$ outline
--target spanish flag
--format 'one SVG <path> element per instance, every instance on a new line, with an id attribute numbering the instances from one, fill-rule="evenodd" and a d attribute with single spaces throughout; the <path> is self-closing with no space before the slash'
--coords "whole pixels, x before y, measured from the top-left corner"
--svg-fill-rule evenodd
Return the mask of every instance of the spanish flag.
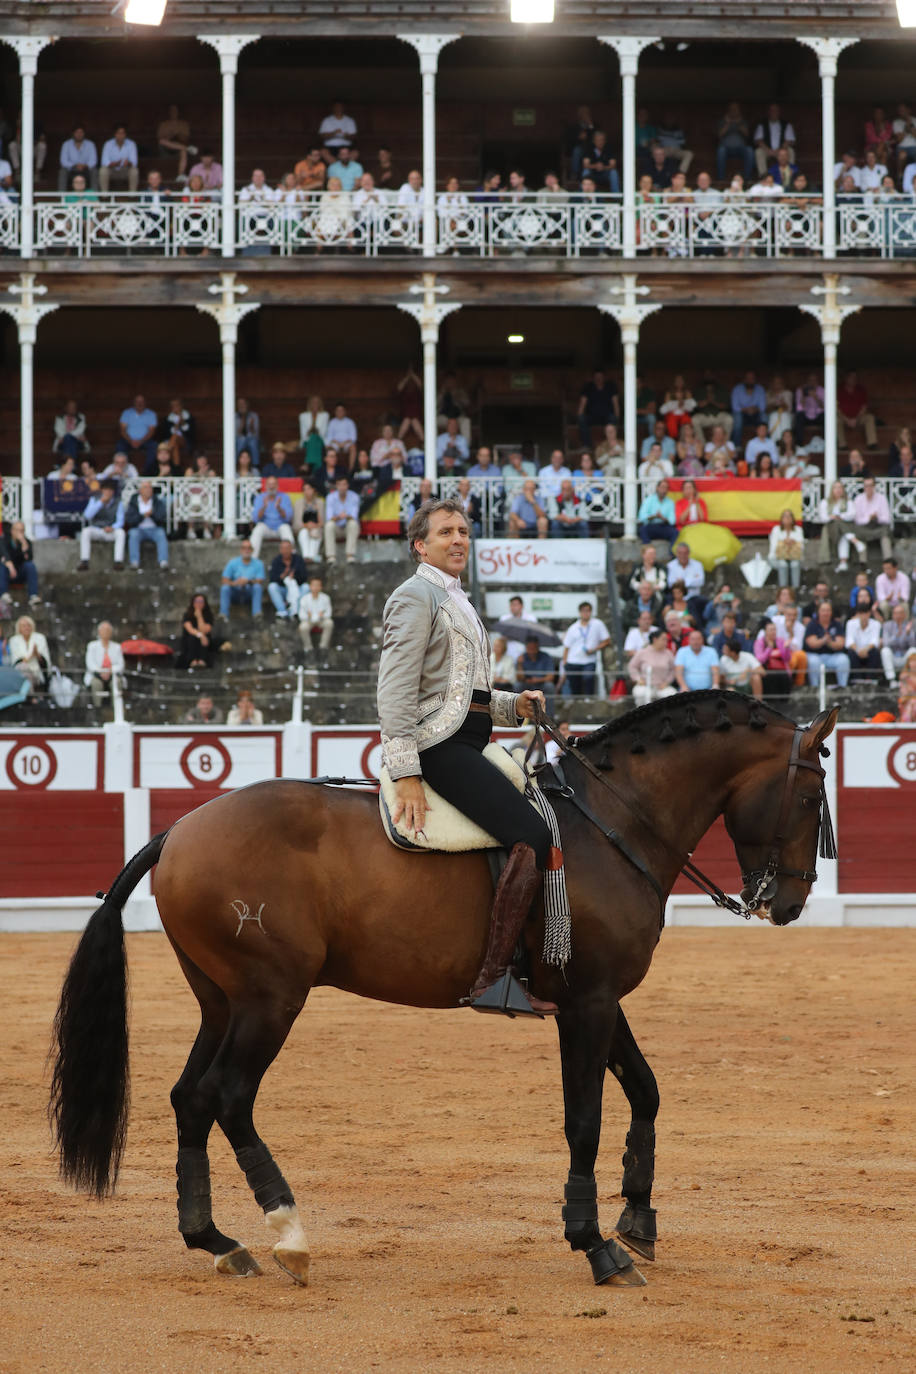
<path id="1" fill-rule="evenodd" d="M 375 502 L 365 512 L 361 518 L 361 534 L 366 535 L 397 535 L 401 532 L 400 511 L 400 482 L 396 481 L 389 489 L 379 495 Z"/>
<path id="2" fill-rule="evenodd" d="M 790 510 L 798 522 L 802 517 L 801 479 L 728 478 L 698 479 L 696 483 L 698 493 L 706 503 L 710 523 L 725 525 L 735 534 L 741 536 L 765 536 L 777 524 L 783 511 Z M 674 478 L 668 482 L 672 495 L 680 492 L 684 479 Z"/>

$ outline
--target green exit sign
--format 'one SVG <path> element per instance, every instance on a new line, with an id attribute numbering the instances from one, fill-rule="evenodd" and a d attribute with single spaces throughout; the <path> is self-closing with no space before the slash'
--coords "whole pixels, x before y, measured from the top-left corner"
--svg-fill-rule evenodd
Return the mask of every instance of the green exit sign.
<path id="1" fill-rule="evenodd" d="M 534 388 L 534 378 L 532 373 L 528 372 L 515 372 L 511 374 L 510 383 L 512 391 L 532 391 Z"/>
<path id="2" fill-rule="evenodd" d="M 512 114 L 512 122 L 515 127 L 533 127 L 536 123 L 536 112 L 534 108 L 514 108 Z"/>

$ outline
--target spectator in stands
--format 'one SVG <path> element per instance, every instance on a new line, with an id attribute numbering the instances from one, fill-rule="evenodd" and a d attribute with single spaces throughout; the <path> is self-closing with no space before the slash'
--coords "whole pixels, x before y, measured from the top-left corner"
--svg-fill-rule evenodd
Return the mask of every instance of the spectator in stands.
<path id="1" fill-rule="evenodd" d="M 38 593 L 38 576 L 33 557 L 33 546 L 26 533 L 24 523 L 20 520 L 14 520 L 10 524 L 6 534 L 0 534 L 0 597 L 8 592 L 11 583 L 25 585 L 30 605 L 40 605 L 41 599 Z"/>
<path id="2" fill-rule="evenodd" d="M 820 548 L 820 563 L 827 563 L 839 557 L 835 571 L 846 571 L 848 567 L 849 544 L 853 541 L 862 558 L 867 546 L 855 536 L 854 507 L 842 482 L 838 480 L 832 484 L 829 497 L 822 498 L 818 507 L 817 517 L 821 525 Z"/>
<path id="3" fill-rule="evenodd" d="M 262 467 L 262 476 L 267 480 L 273 479 L 275 483 L 279 480 L 294 480 L 298 475 L 294 466 L 290 460 L 285 446 L 282 442 L 278 441 L 272 445 L 270 460 Z"/>
<path id="4" fill-rule="evenodd" d="M 669 161 L 664 150 L 657 144 L 650 150 L 648 175 L 652 192 L 663 192 L 671 186 L 671 175 Z M 653 203 L 659 203 L 661 196 L 653 196 Z"/>
<path id="5" fill-rule="evenodd" d="M 326 162 L 331 163 L 339 154 L 340 149 L 345 147 L 350 148 L 355 142 L 357 135 L 357 125 L 351 116 L 346 113 L 344 103 L 338 100 L 333 103 L 331 114 L 323 118 L 319 126 L 319 135 L 322 145 Z"/>
<path id="6" fill-rule="evenodd" d="M 525 612 L 523 596 L 516 594 L 509 597 L 508 611 L 499 617 L 498 624 L 510 627 L 505 636 L 508 640 L 508 646 L 507 651 L 516 661 L 524 651 L 524 636 L 519 637 L 519 631 L 532 623 L 538 624 L 538 617 L 532 612 Z"/>
<path id="7" fill-rule="evenodd" d="M 796 139 L 794 128 L 790 121 L 783 119 L 780 107 L 776 102 L 768 106 L 765 117 L 757 124 L 754 133 L 754 153 L 758 175 L 763 177 L 772 164 L 776 162 L 779 152 L 784 149 L 790 161 L 794 162 Z"/>
<path id="8" fill-rule="evenodd" d="M 770 532 L 768 557 L 771 564 L 776 570 L 780 587 L 790 585 L 796 588 L 800 585 L 801 575 L 801 564 L 804 548 L 804 533 L 802 528 L 797 522 L 793 513 L 787 509 L 782 512 L 779 522 Z"/>
<path id="9" fill-rule="evenodd" d="M 898 436 L 897 443 L 890 445 L 888 472 L 888 476 L 912 478 L 916 475 L 916 460 L 911 442 L 909 429 L 902 429 Z"/>
<path id="10" fill-rule="evenodd" d="M 580 394 L 577 413 L 579 431 L 582 444 L 587 447 L 591 445 L 591 431 L 594 426 L 603 428 L 606 424 L 619 422 L 619 398 L 618 389 L 613 380 L 607 377 L 604 371 L 599 369 L 594 372 L 591 380 L 584 385 Z"/>
<path id="11" fill-rule="evenodd" d="M 641 583 L 648 582 L 654 590 L 664 591 L 667 585 L 666 571 L 657 564 L 657 553 L 653 544 L 645 542 L 640 553 L 640 561 L 634 568 L 628 583 L 629 589 L 635 593 Z"/>
<path id="12" fill-rule="evenodd" d="M 198 699 L 197 703 L 186 712 L 183 718 L 183 722 L 200 725 L 217 725 L 223 722 L 223 713 L 214 704 L 212 697 L 208 694 L 201 694 Z"/>
<path id="13" fill-rule="evenodd" d="M 911 108 L 906 102 L 900 102 L 897 106 L 896 117 L 893 122 L 893 141 L 896 146 L 898 172 L 910 163 L 916 161 L 916 121 L 913 116 Z"/>
<path id="14" fill-rule="evenodd" d="M 68 456 L 77 461 L 91 449 L 86 439 L 86 417 L 79 409 L 76 399 L 70 399 L 65 402 L 62 414 L 56 417 L 54 423 L 54 441 L 51 450 L 62 458 Z"/>
<path id="15" fill-rule="evenodd" d="M 186 460 L 189 450 L 193 446 L 196 430 L 194 418 L 184 406 L 181 397 L 173 397 L 170 403 L 170 409 L 162 424 L 159 436 L 160 440 L 166 442 L 177 466 L 182 461 Z"/>
<path id="16" fill-rule="evenodd" d="M 459 429 L 459 421 L 457 417 L 451 417 L 447 420 L 445 431 L 437 437 L 437 461 L 441 461 L 446 455 L 453 457 L 460 464 L 465 464 L 469 458 L 469 450 L 467 441 Z"/>
<path id="17" fill-rule="evenodd" d="M 387 202 L 387 196 L 385 191 L 375 185 L 374 177 L 368 172 L 363 172 L 353 198 L 353 211 L 358 222 L 374 222 L 378 217 L 382 208 Z"/>
<path id="18" fill-rule="evenodd" d="M 882 493 L 877 491 L 874 477 L 866 476 L 863 482 L 863 491 L 854 499 L 853 506 L 856 537 L 866 543 L 879 542 L 883 558 L 890 558 L 893 554 L 891 538 L 891 518 L 887 499 Z"/>
<path id="19" fill-rule="evenodd" d="M 98 154 L 96 144 L 87 138 L 83 127 L 79 124 L 73 131 L 72 136 L 61 145 L 57 186 L 59 192 L 67 191 L 75 174 L 83 176 L 92 188 L 96 189 L 99 183 L 98 162 Z"/>
<path id="20" fill-rule="evenodd" d="M 734 422 L 729 407 L 728 396 L 716 381 L 705 381 L 702 387 L 702 399 L 694 410 L 691 418 L 693 427 L 701 440 L 706 441 L 706 432 L 721 428 L 723 441 L 729 438 Z"/>
<path id="21" fill-rule="evenodd" d="M 319 192 L 324 189 L 327 173 L 327 165 L 323 160 L 320 148 L 316 144 L 309 151 L 306 157 L 296 163 L 293 170 L 297 183 L 301 190 L 307 194 Z"/>
<path id="22" fill-rule="evenodd" d="M 382 435 L 373 442 L 370 452 L 370 461 L 373 468 L 387 467 L 392 469 L 403 465 L 407 458 L 407 452 L 401 440 L 395 437 L 393 426 L 389 424 L 385 424 L 382 429 Z"/>
<path id="23" fill-rule="evenodd" d="M 415 168 L 408 172 L 406 181 L 400 187 L 397 197 L 397 206 L 404 207 L 409 222 L 414 226 L 415 232 L 419 230 L 423 204 L 423 194 L 422 177 L 420 171 Z"/>
<path id="24" fill-rule="evenodd" d="M 16 622 L 16 633 L 11 636 L 7 647 L 9 664 L 30 681 L 33 691 L 40 691 L 45 687 L 51 667 L 51 655 L 45 635 L 37 631 L 34 621 L 31 616 L 23 615 Z"/>
<path id="25" fill-rule="evenodd" d="M 125 541 L 124 522 L 124 510 L 117 494 L 116 483 L 108 477 L 101 481 L 99 495 L 90 498 L 83 512 L 84 523 L 80 536 L 80 560 L 77 571 L 88 570 L 92 542 L 98 540 L 114 543 L 114 569 L 123 570 Z"/>
<path id="26" fill-rule="evenodd" d="M 507 461 L 502 468 L 502 477 L 510 494 L 519 489 L 527 477 L 536 477 L 537 469 L 533 460 L 524 458 L 521 452 L 513 451 L 508 456 Z"/>
<path id="27" fill-rule="evenodd" d="M 102 471 L 100 476 L 113 479 L 118 485 L 119 495 L 127 481 L 136 481 L 139 476 L 138 468 L 129 461 L 127 454 L 118 450 L 113 456 L 112 460 Z"/>
<path id="28" fill-rule="evenodd" d="M 231 727 L 245 726 L 258 727 L 263 725 L 263 713 L 254 705 L 252 693 L 249 689 L 241 689 L 238 693 L 236 704 L 230 710 L 227 717 L 227 725 Z"/>
<path id="29" fill-rule="evenodd" d="M 326 441 L 329 447 L 333 446 L 338 452 L 344 455 L 348 464 L 352 465 L 355 460 L 358 437 L 356 425 L 352 419 L 348 416 L 346 406 L 341 402 L 335 406 L 333 418 L 328 423 L 326 435 Z"/>
<path id="30" fill-rule="evenodd" d="M 650 623 L 658 624 L 663 608 L 662 597 L 659 591 L 650 583 L 646 581 L 640 581 L 636 586 L 634 598 L 627 603 L 625 610 L 625 622 L 627 626 L 638 625 L 640 617 L 643 613 L 648 613 L 650 617 Z"/>
<path id="31" fill-rule="evenodd" d="M 900 673 L 899 684 L 900 689 L 898 698 L 899 718 L 901 722 L 916 722 L 916 649 L 911 649 L 906 653 L 903 667 Z"/>
<path id="32" fill-rule="evenodd" d="M 667 579 L 669 590 L 677 580 L 683 582 L 687 598 L 691 608 L 691 612 L 701 623 L 705 604 L 702 595 L 705 578 L 705 574 L 702 563 L 691 555 L 690 547 L 683 541 L 674 545 L 674 556 L 668 564 L 666 570 Z"/>
<path id="33" fill-rule="evenodd" d="M 494 634 L 491 640 L 490 667 L 490 675 L 492 688 L 496 690 L 516 691 L 516 661 L 508 651 L 508 642 L 502 634 Z"/>
<path id="34" fill-rule="evenodd" d="M 572 472 L 566 464 L 565 457 L 561 449 L 556 449 L 551 452 L 549 463 L 540 469 L 538 475 L 538 486 L 540 498 L 546 501 L 558 494 L 562 481 L 572 477 Z"/>
<path id="35" fill-rule="evenodd" d="M 664 151 L 667 160 L 677 163 L 679 172 L 687 175 L 694 155 L 692 151 L 686 147 L 686 136 L 673 111 L 667 111 L 661 118 L 657 127 L 655 143 Z"/>
<path id="36" fill-rule="evenodd" d="M 607 134 L 601 130 L 595 130 L 590 141 L 583 145 L 583 151 L 578 170 L 578 174 L 583 178 L 587 175 L 591 177 L 598 189 L 615 194 L 620 193 L 620 183 L 616 160 L 611 154 L 607 141 Z"/>
<path id="37" fill-rule="evenodd" d="M 758 659 L 743 646 L 743 640 L 725 636 L 718 650 L 719 654 L 719 668 L 722 686 L 740 692 L 759 698 L 763 696 L 763 668 Z"/>
<path id="38" fill-rule="evenodd" d="M 678 477 L 696 478 L 704 476 L 706 470 L 702 455 L 702 445 L 693 437 L 692 426 L 685 425 L 677 441 L 675 473 Z"/>
<path id="39" fill-rule="evenodd" d="M 677 615 L 680 622 L 689 627 L 703 625 L 702 611 L 692 602 L 687 601 L 685 583 L 678 578 L 671 582 L 664 599 L 666 606 Z M 702 598 L 699 605 L 702 607 Z"/>
<path id="40" fill-rule="evenodd" d="M 264 490 L 255 501 L 252 511 L 253 528 L 251 542 L 255 558 L 259 558 L 262 544 L 265 537 L 287 541 L 292 547 L 293 539 L 292 527 L 293 515 L 292 503 L 288 494 L 279 490 L 278 477 L 271 475 L 265 478 Z"/>
<path id="41" fill-rule="evenodd" d="M 212 668 L 221 642 L 215 631 L 215 617 L 204 594 L 196 593 L 191 598 L 182 616 L 181 641 L 176 666 L 180 671 L 199 667 Z"/>
<path id="42" fill-rule="evenodd" d="M 298 416 L 300 442 L 304 455 L 305 463 L 313 469 L 319 466 L 324 456 L 326 438 L 330 417 L 321 397 L 316 394 L 308 397 L 307 408 Z"/>
<path id="43" fill-rule="evenodd" d="M 480 538 L 482 531 L 482 501 L 480 496 L 472 491 L 470 479 L 466 476 L 459 479 L 454 499 L 461 504 L 471 529 L 472 538 Z"/>
<path id="44" fill-rule="evenodd" d="M 603 472 L 605 476 L 619 478 L 624 477 L 625 467 L 625 449 L 618 436 L 618 429 L 616 423 L 609 423 L 604 426 L 604 436 L 595 451 L 595 463 Z"/>
<path id="45" fill-rule="evenodd" d="M 549 517 L 547 512 L 539 502 L 537 484 L 533 479 L 529 478 L 524 483 L 521 491 L 516 494 L 512 502 L 508 516 L 507 533 L 509 537 L 546 538 L 548 534 Z"/>
<path id="46" fill-rule="evenodd" d="M 302 586 L 307 580 L 306 566 L 299 554 L 295 552 L 292 540 L 287 538 L 281 538 L 279 551 L 271 563 L 267 587 L 269 597 L 276 611 L 278 619 L 289 619 L 297 616 Z"/>
<path id="47" fill-rule="evenodd" d="M 653 616 L 651 610 L 645 609 L 639 611 L 635 624 L 628 629 L 625 639 L 623 652 L 625 661 L 629 662 L 638 650 L 648 647 L 653 627 Z"/>
<path id="48" fill-rule="evenodd" d="M 416 441 L 422 444 L 424 440 L 424 431 L 422 419 L 423 401 L 423 383 L 410 362 L 404 375 L 399 381 L 396 388 L 400 413 L 400 425 L 398 433 L 400 439 L 405 441 L 413 430 Z"/>
<path id="49" fill-rule="evenodd" d="M 875 678 L 882 665 L 880 653 L 882 628 L 880 622 L 873 616 L 872 600 L 866 591 L 858 596 L 854 614 L 846 623 L 845 644 L 850 663 L 850 681 L 868 681 Z"/>
<path id="50" fill-rule="evenodd" d="M 474 463 L 468 470 L 466 475 L 470 478 L 484 478 L 493 482 L 494 491 L 501 491 L 501 485 L 498 479 L 500 470 L 493 465 L 492 452 L 489 446 L 481 445 L 477 450 Z"/>
<path id="51" fill-rule="evenodd" d="M 133 139 L 129 138 L 125 126 L 121 124 L 115 128 L 113 137 L 107 140 L 103 147 L 99 177 L 99 184 L 102 191 L 107 193 L 111 188 L 112 182 L 125 183 L 129 192 L 137 192 L 139 175 L 137 146 Z"/>
<path id="52" fill-rule="evenodd" d="M 344 540 L 346 560 L 349 564 L 356 561 L 357 542 L 359 535 L 359 499 L 356 493 L 350 490 L 347 476 L 342 474 L 336 478 L 334 489 L 327 495 L 325 510 L 325 553 L 328 564 L 336 563 L 338 541 Z"/>
<path id="53" fill-rule="evenodd" d="M 781 195 L 792 191 L 795 178 L 800 170 L 791 160 L 789 150 L 784 147 L 778 150 L 775 160 L 768 169 L 768 178 L 777 191 Z"/>
<path id="54" fill-rule="evenodd" d="M 259 415 L 251 409 L 247 400 L 243 397 L 238 397 L 236 404 L 235 422 L 236 444 L 237 455 L 243 449 L 247 449 L 251 456 L 254 466 L 259 466 L 260 460 L 260 424 Z"/>
<path id="55" fill-rule="evenodd" d="M 238 479 L 251 476 L 260 476 L 260 469 L 253 464 L 251 455 L 248 449 L 242 449 L 238 454 L 236 460 L 236 474 Z"/>
<path id="56" fill-rule="evenodd" d="M 594 616 L 591 602 L 586 600 L 578 606 L 579 618 L 566 631 L 563 642 L 561 686 L 565 677 L 573 696 L 594 695 L 598 655 L 611 642 L 608 630 L 602 621 Z"/>
<path id="57" fill-rule="evenodd" d="M 768 424 L 766 419 L 762 419 L 756 424 L 754 437 L 749 440 L 745 449 L 745 458 L 750 468 L 756 467 L 762 454 L 768 454 L 774 465 L 778 462 L 779 456 L 776 444 L 768 433 Z"/>
<path id="58" fill-rule="evenodd" d="M 899 600 L 893 607 L 889 618 L 882 627 L 880 656 L 886 679 L 889 685 L 896 685 L 897 675 L 903 668 L 909 652 L 916 648 L 916 624 L 911 617 L 908 605 Z"/>
<path id="59" fill-rule="evenodd" d="M 899 603 L 909 606 L 911 586 L 909 577 L 900 571 L 897 559 L 893 557 L 885 557 L 883 561 L 883 568 L 876 581 L 877 609 L 885 620 L 889 618 L 894 607 Z"/>
<path id="60" fill-rule="evenodd" d="M 856 371 L 850 371 L 845 377 L 843 386 L 839 389 L 837 403 L 837 443 L 840 448 L 846 448 L 846 426 L 864 428 L 867 448 L 872 451 L 877 448 L 877 436 L 874 416 L 868 411 L 868 394 L 866 388 L 859 384 Z"/>
<path id="61" fill-rule="evenodd" d="M 97 625 L 97 637 L 86 646 L 85 659 L 84 685 L 89 688 L 93 707 L 101 709 L 105 698 L 111 696 L 113 679 L 118 676 L 123 686 L 123 676 L 125 672 L 125 663 L 120 643 L 113 640 L 113 628 L 110 622 L 104 620 Z"/>
<path id="62" fill-rule="evenodd" d="M 831 601 L 824 599 L 818 604 L 815 616 L 808 623 L 804 644 L 808 659 L 808 680 L 811 687 L 818 687 L 821 668 L 835 673 L 838 687 L 844 688 L 849 681 L 850 661 L 845 651 L 845 629 L 835 618 Z"/>
<path id="63" fill-rule="evenodd" d="M 342 190 L 347 193 L 353 192 L 365 172 L 360 162 L 355 158 L 349 146 L 343 145 L 339 148 L 336 160 L 329 164 L 327 170 L 327 176 L 329 183 L 331 178 L 335 177 L 340 181 Z"/>
<path id="64" fill-rule="evenodd" d="M 264 583 L 266 579 L 264 566 L 259 558 L 254 557 L 251 540 L 243 539 L 241 545 L 240 554 L 230 559 L 222 571 L 220 598 L 220 616 L 228 619 L 230 604 L 250 604 L 253 618 L 261 616 Z"/>
<path id="65" fill-rule="evenodd" d="M 454 372 L 445 374 L 437 399 L 438 425 L 439 430 L 447 428 L 449 419 L 456 419 L 458 429 L 469 448 L 471 433 L 471 425 L 469 415 L 470 399 L 466 390 L 458 381 Z"/>
<path id="66" fill-rule="evenodd" d="M 863 479 L 871 473 L 865 462 L 861 450 L 854 448 L 849 450 L 847 461 L 838 475 L 842 478 L 858 478 Z"/>
<path id="67" fill-rule="evenodd" d="M 696 484 L 692 479 L 684 480 L 680 495 L 676 502 L 675 509 L 675 523 L 678 530 L 682 530 L 685 526 L 708 522 L 708 512 L 705 500 L 699 496 Z"/>
<path id="68" fill-rule="evenodd" d="M 128 532 L 128 557 L 133 570 L 140 572 L 140 544 L 150 540 L 155 546 L 160 570 L 168 569 L 169 557 L 167 535 L 167 507 L 163 497 L 154 493 L 152 481 L 143 481 L 127 503 L 124 515 L 124 525 Z"/>
<path id="69" fill-rule="evenodd" d="M 317 651 L 326 652 L 330 646 L 334 625 L 332 603 L 327 593 L 323 591 L 323 585 L 320 577 L 314 576 L 309 580 L 308 591 L 301 596 L 299 603 L 299 633 L 305 652 L 310 646 Z"/>
<path id="70" fill-rule="evenodd" d="M 144 460 L 144 467 L 148 463 L 155 462 L 156 432 L 158 421 L 156 413 L 146 405 L 145 397 L 139 393 L 134 399 L 132 406 L 125 409 L 119 417 L 119 426 L 120 436 L 116 444 L 116 451 L 138 456 L 142 453 Z"/>
<path id="71" fill-rule="evenodd" d="M 180 117 L 179 107 L 173 104 L 168 107 L 168 117 L 160 122 L 157 128 L 156 137 L 159 151 L 164 157 L 170 153 L 177 153 L 178 157 L 176 173 L 176 178 L 180 183 L 186 179 L 189 152 L 196 154 L 197 149 L 190 144 L 191 133 L 188 121 Z"/>
<path id="72" fill-rule="evenodd" d="M 584 503 L 576 493 L 571 479 L 567 478 L 562 481 L 558 493 L 548 498 L 547 507 L 550 522 L 549 530 L 551 537 L 587 537 L 589 532 L 587 513 L 584 508 Z"/>
<path id="73" fill-rule="evenodd" d="M 652 627 L 647 630 L 648 646 L 637 649 L 627 665 L 627 672 L 633 683 L 632 694 L 635 706 L 642 706 L 656 699 L 675 695 L 676 664 L 674 655 L 668 645 L 668 637 L 665 629 Z"/>
<path id="74" fill-rule="evenodd" d="M 311 481 L 307 479 L 303 482 L 303 496 L 297 507 L 296 517 L 298 529 L 298 546 L 303 559 L 313 562 L 320 558 L 323 540 L 325 502 Z"/>
<path id="75" fill-rule="evenodd" d="M 542 649 L 538 635 L 529 635 L 525 642 L 524 651 L 516 660 L 517 682 L 509 689 L 514 691 L 539 690 L 544 693 L 548 711 L 552 712 L 556 677 L 556 661 Z M 507 652 L 506 657 L 511 659 Z"/>
<path id="76" fill-rule="evenodd" d="M 726 164 L 730 158 L 737 158 L 741 161 L 745 179 L 751 179 L 754 167 L 754 151 L 749 145 L 750 130 L 738 102 L 731 102 L 717 125 L 716 177 L 721 182 L 726 179 Z"/>
<path id="77" fill-rule="evenodd" d="M 376 165 L 373 174 L 376 186 L 389 197 L 396 189 L 401 180 L 394 166 L 390 149 L 383 146 L 378 149 Z"/>
<path id="78" fill-rule="evenodd" d="M 719 657 L 711 647 L 705 643 L 705 637 L 700 629 L 694 628 L 689 631 L 687 644 L 679 649 L 675 655 L 675 675 L 680 692 L 718 688 L 720 681 Z"/>
<path id="79" fill-rule="evenodd" d="M 871 149 L 866 152 L 864 166 L 860 168 L 859 183 L 859 190 L 867 196 L 875 196 L 881 190 L 884 178 L 888 176 L 887 166 L 878 161 L 875 149 Z"/>
<path id="80" fill-rule="evenodd" d="M 791 663 L 792 650 L 785 640 L 778 634 L 778 629 L 774 621 L 770 620 L 765 625 L 756 638 L 754 645 L 754 654 L 764 671 L 764 694 L 768 696 L 786 696 L 790 693 L 792 684 Z"/>
<path id="81" fill-rule="evenodd" d="M 861 592 L 868 596 L 869 601 L 873 606 L 875 598 L 875 589 L 869 581 L 869 569 L 861 569 L 854 574 L 854 583 L 850 591 L 849 602 L 850 611 L 854 612 Z"/>
<path id="82" fill-rule="evenodd" d="M 673 464 L 670 458 L 663 456 L 662 444 L 654 440 L 650 443 L 646 457 L 639 464 L 637 470 L 637 477 L 644 489 L 646 485 L 673 476 Z"/>
<path id="83" fill-rule="evenodd" d="M 731 394 L 731 405 L 733 420 L 732 436 L 736 444 L 741 443 L 744 426 L 755 427 L 761 422 L 767 422 L 765 389 L 757 382 L 756 375 L 753 370 L 748 370 L 745 374 L 743 381 L 735 385 Z"/>
<path id="84" fill-rule="evenodd" d="M 722 614 L 721 621 L 721 628 L 713 634 L 710 626 L 707 626 L 707 632 L 710 636 L 709 641 L 711 645 L 720 656 L 722 652 L 723 644 L 730 639 L 737 642 L 741 651 L 749 648 L 748 641 L 743 629 L 739 628 L 739 613 L 734 610 L 725 609 Z"/>
<path id="85" fill-rule="evenodd" d="M 325 453 L 324 462 L 314 471 L 314 485 L 319 494 L 326 498 L 334 488 L 338 477 L 342 475 L 349 476 L 348 466 L 341 460 L 336 447 L 329 447 Z"/>
<path id="86" fill-rule="evenodd" d="M 660 445 L 662 457 L 672 464 L 676 456 L 676 442 L 667 432 L 667 426 L 663 419 L 659 418 L 654 421 L 652 432 L 642 441 L 640 452 L 640 459 L 645 460 L 649 458 L 653 445 Z"/>
<path id="87" fill-rule="evenodd" d="M 669 494 L 668 481 L 663 477 L 657 483 L 654 491 L 646 494 L 641 502 L 637 517 L 637 531 L 642 544 L 648 544 L 657 539 L 666 539 L 673 548 L 678 538 L 675 503 Z"/>
<path id="88" fill-rule="evenodd" d="M 804 385 L 797 387 L 795 394 L 795 413 L 793 427 L 793 435 L 798 446 L 802 446 L 806 427 L 814 426 L 823 429 L 824 405 L 825 395 L 823 387 L 818 383 L 817 374 L 810 372 Z"/>
<path id="89" fill-rule="evenodd" d="M 207 191 L 221 190 L 223 182 L 223 169 L 221 164 L 216 160 L 213 151 L 205 150 L 200 156 L 200 160 L 191 167 L 189 175 L 189 181 L 195 177 L 200 177 L 203 189 Z"/>

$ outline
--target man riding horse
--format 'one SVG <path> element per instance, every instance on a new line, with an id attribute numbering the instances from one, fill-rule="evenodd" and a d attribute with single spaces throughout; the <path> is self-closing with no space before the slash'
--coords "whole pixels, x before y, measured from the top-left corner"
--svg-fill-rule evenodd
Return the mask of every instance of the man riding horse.
<path id="1" fill-rule="evenodd" d="M 501 978 L 510 962 L 520 933 L 541 886 L 552 843 L 547 824 L 509 780 L 482 755 L 495 725 L 513 728 L 535 716 L 535 703 L 545 704 L 540 691 L 507 692 L 491 690 L 489 636 L 459 581 L 469 556 L 470 534 L 464 511 L 458 500 L 425 501 L 411 520 L 407 534 L 411 555 L 418 565 L 415 574 L 395 590 L 385 605 L 377 697 L 384 764 L 397 790 L 392 822 L 401 820 L 416 834 L 424 829 L 427 807 L 423 781 L 509 850 L 508 861 L 495 890 L 486 955 L 468 999 L 471 1005 Z M 534 1013 L 556 1014 L 557 1006 L 525 992 Z"/>

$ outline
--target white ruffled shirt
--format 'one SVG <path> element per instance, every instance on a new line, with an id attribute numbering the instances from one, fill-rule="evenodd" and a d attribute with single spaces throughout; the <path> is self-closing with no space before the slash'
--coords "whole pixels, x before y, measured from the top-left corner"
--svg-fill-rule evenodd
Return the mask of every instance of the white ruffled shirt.
<path id="1" fill-rule="evenodd" d="M 490 651 L 489 637 L 470 599 L 461 584 L 460 579 L 448 574 L 428 563 L 421 563 L 418 570 L 423 575 L 436 582 L 446 590 L 450 601 L 473 627 L 476 633 L 479 651 L 475 659 L 474 690 L 491 691 L 489 671 Z"/>

